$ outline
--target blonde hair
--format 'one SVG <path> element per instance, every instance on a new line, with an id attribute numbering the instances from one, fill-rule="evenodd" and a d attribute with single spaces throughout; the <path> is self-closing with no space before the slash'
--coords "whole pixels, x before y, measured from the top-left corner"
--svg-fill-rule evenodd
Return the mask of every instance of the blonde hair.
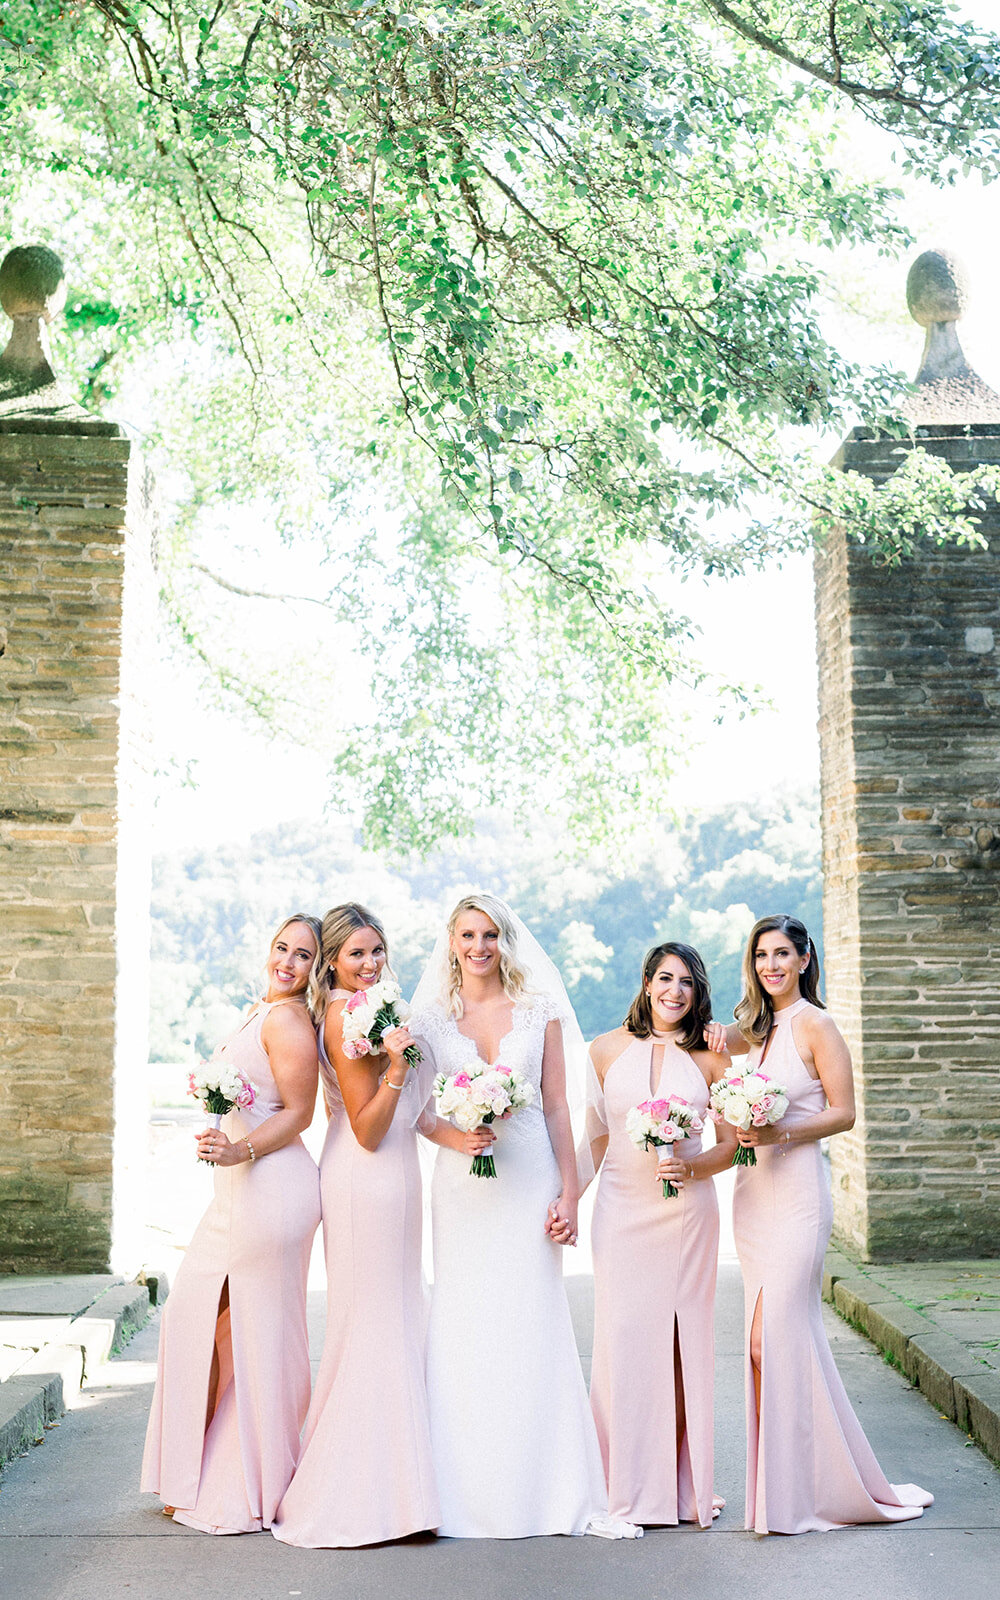
<path id="1" fill-rule="evenodd" d="M 334 907 L 325 914 L 321 927 L 321 959 L 314 968 L 315 984 L 310 981 L 310 1009 L 317 1023 L 321 1022 L 325 1014 L 332 990 L 336 987 L 334 968 L 341 949 L 353 933 L 370 926 L 378 935 L 386 950 L 386 962 L 388 966 L 388 946 L 383 926 L 378 917 L 356 902 L 349 902 Z"/>
<path id="2" fill-rule="evenodd" d="M 506 995 L 515 1002 L 527 992 L 526 975 L 517 958 L 517 935 L 513 914 L 508 906 L 497 897 L 484 893 L 475 893 L 464 897 L 456 904 L 448 920 L 447 931 L 449 939 L 446 1008 L 455 1018 L 461 1017 L 463 1010 L 461 994 L 462 982 L 461 967 L 449 944 L 459 919 L 466 911 L 479 911 L 493 922 L 498 932 L 498 945 L 500 957 L 499 970 L 501 982 Z"/>
<path id="3" fill-rule="evenodd" d="M 316 952 L 309 973 L 305 993 L 306 1004 L 315 1021 L 316 1014 L 313 1008 L 313 993 L 318 981 L 318 977 L 322 963 L 322 929 L 319 919 L 313 915 L 296 912 L 284 918 L 272 936 L 268 947 L 269 953 L 286 928 L 295 923 L 302 923 L 310 929 L 316 942 Z"/>
<path id="4" fill-rule="evenodd" d="M 800 956 L 808 958 L 808 964 L 799 979 L 800 995 L 814 1006 L 825 1009 L 818 992 L 819 978 L 819 962 L 817 952 L 805 927 L 798 919 L 783 913 L 760 918 L 750 932 L 743 960 L 743 996 L 735 1008 L 734 1016 L 743 1036 L 753 1043 L 764 1044 L 774 1024 L 774 1007 L 770 996 L 762 987 L 756 971 L 757 942 L 765 932 L 776 931 L 784 934 Z"/>

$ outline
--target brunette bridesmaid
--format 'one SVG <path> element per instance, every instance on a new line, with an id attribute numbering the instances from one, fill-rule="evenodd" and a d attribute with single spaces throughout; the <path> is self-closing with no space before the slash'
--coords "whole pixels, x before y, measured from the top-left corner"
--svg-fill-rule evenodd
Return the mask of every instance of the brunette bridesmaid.
<path id="1" fill-rule="evenodd" d="M 297 913 L 282 923 L 270 945 L 265 996 L 216 1052 L 245 1073 L 257 1092 L 253 1107 L 230 1111 L 219 1131 L 207 1129 L 197 1137 L 198 1155 L 215 1165 L 215 1195 L 187 1251 L 163 1313 L 156 1384 L 146 1438 L 141 1488 L 161 1496 L 175 1521 L 218 1535 L 267 1529 L 293 1472 L 311 1386 L 306 1320 L 306 1284 L 311 1242 L 320 1217 L 317 1168 L 298 1135 L 311 1123 L 317 1088 L 316 1038 L 306 1001 L 307 987 L 320 951 L 319 920 Z"/>
<path id="2" fill-rule="evenodd" d="M 384 929 L 372 913 L 353 903 L 336 907 L 323 918 L 321 995 L 324 1008 L 319 1065 L 330 1122 L 320 1164 L 328 1291 L 325 1341 L 298 1466 L 271 1529 L 278 1540 L 302 1547 L 352 1547 L 394 1540 L 438 1526 L 439 1512 L 430 1448 L 424 1365 L 425 1313 L 421 1264 L 422 1202 L 415 1129 L 428 1095 L 421 1087 L 428 1074 L 409 1070 L 403 1053 L 414 1041 L 405 1025 L 384 1034 L 384 1054 L 353 1059 L 345 1054 L 341 1018 L 351 994 L 370 987 L 388 967 Z"/>
<path id="3" fill-rule="evenodd" d="M 587 1128 L 591 1166 L 600 1171 L 592 1225 L 596 1321 L 590 1395 L 608 1481 L 610 1514 L 642 1525 L 673 1525 L 686 1520 L 709 1526 L 722 1503 L 713 1497 L 713 1319 L 720 1217 L 712 1175 L 731 1164 L 736 1144 L 732 1129 L 720 1129 L 715 1147 L 705 1150 L 697 1133 L 677 1143 L 662 1159 L 633 1145 L 624 1127 L 629 1110 L 645 1100 L 675 1096 L 687 1101 L 703 1122 L 708 1112 L 709 1084 L 724 1070 L 719 1058 L 704 1047 L 704 1031 L 711 1015 L 709 982 L 699 953 L 686 944 L 666 942 L 649 951 L 643 963 L 641 987 L 622 1026 L 598 1038 L 592 1046 Z M 664 1198 L 664 1177 L 680 1192 Z M 580 1153 L 586 1178 L 586 1150 Z"/>
<path id="4" fill-rule="evenodd" d="M 755 1150 L 757 1166 L 739 1168 L 734 1199 L 734 1231 L 744 1279 L 747 1340 L 747 1461 L 746 1526 L 760 1534 L 823 1531 L 848 1524 L 894 1522 L 918 1517 L 934 1497 L 914 1484 L 890 1485 L 885 1478 L 849 1402 L 822 1325 L 821 1274 L 832 1222 L 831 1198 L 818 1142 L 854 1126 L 855 1105 L 851 1063 L 846 1043 L 818 997 L 818 960 L 805 926 L 790 916 L 765 916 L 752 928 L 744 961 L 744 994 L 736 1010 L 737 1028 L 713 1024 L 707 1035 L 712 1044 L 749 1057 L 746 1071 L 760 1070 L 785 1089 L 790 1106 L 779 1123 L 738 1133 L 739 1143 Z"/>

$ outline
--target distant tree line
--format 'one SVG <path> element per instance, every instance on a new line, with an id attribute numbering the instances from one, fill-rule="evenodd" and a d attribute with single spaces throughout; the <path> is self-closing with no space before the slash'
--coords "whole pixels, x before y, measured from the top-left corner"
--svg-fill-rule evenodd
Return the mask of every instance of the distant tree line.
<path id="1" fill-rule="evenodd" d="M 625 862 L 609 850 L 560 856 L 550 841 L 526 840 L 500 819 L 484 819 L 474 841 L 450 842 L 427 860 L 390 864 L 364 851 L 344 829 L 313 824 L 284 825 L 254 834 L 249 840 L 159 858 L 155 864 L 151 1057 L 166 1062 L 209 1053 L 253 991 L 271 926 L 294 909 L 321 913 L 340 900 L 359 899 L 383 917 L 389 934 L 392 961 L 406 993 L 412 989 L 443 918 L 458 895 L 472 887 L 489 888 L 511 901 L 559 965 L 587 1037 L 619 1023 L 637 984 L 643 954 L 653 942 L 669 937 L 692 943 L 703 953 L 712 979 L 716 1014 L 728 1019 L 739 994 L 741 952 L 754 918 L 779 909 L 801 917 L 822 947 L 818 806 L 814 792 L 775 800 L 739 802 L 651 828 L 646 844 Z"/>

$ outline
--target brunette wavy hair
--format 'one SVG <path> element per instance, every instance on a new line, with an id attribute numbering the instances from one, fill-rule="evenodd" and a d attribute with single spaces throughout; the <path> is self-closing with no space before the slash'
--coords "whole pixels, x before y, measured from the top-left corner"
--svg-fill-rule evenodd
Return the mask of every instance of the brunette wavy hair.
<path id="1" fill-rule="evenodd" d="M 623 1024 L 628 1031 L 639 1038 L 650 1038 L 653 1033 L 652 1006 L 647 988 L 665 957 L 672 956 L 686 965 L 693 981 L 692 1007 L 682 1021 L 682 1031 L 676 1041 L 680 1047 L 688 1051 L 705 1047 L 704 1029 L 712 1019 L 711 988 L 704 962 L 696 949 L 682 942 L 668 941 L 649 949 L 643 961 L 641 986 L 631 1005 Z"/>
<path id="2" fill-rule="evenodd" d="M 743 1036 L 753 1043 L 764 1044 L 774 1024 L 774 1009 L 771 997 L 761 986 L 756 969 L 755 960 L 759 939 L 766 932 L 777 931 L 785 935 L 801 957 L 808 957 L 808 964 L 800 976 L 799 984 L 801 996 L 818 1008 L 826 1009 L 818 993 L 820 976 L 818 955 L 804 924 L 793 916 L 778 914 L 760 918 L 751 930 L 743 959 L 743 994 L 734 1011 L 736 1022 Z"/>

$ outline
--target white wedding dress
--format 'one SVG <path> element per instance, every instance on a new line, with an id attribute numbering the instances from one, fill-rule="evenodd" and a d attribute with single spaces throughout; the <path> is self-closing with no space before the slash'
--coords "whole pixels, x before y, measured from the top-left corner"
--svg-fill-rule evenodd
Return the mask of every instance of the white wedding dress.
<path id="1" fill-rule="evenodd" d="M 494 1125 L 496 1178 L 486 1179 L 470 1175 L 471 1157 L 443 1147 L 437 1151 L 432 1187 L 434 1280 L 428 1340 L 427 1377 L 431 1440 L 441 1508 L 440 1534 L 455 1537 L 508 1538 L 581 1533 L 607 1512 L 607 1494 L 597 1436 L 585 1388 L 562 1278 L 561 1248 L 544 1231 L 547 1209 L 562 1187 L 541 1104 L 540 1082 L 545 1028 L 556 1012 L 546 997 L 516 1003 L 510 1031 L 501 1043 L 499 1061 L 526 1076 L 537 1090 L 535 1103 Z M 454 1019 L 435 1005 L 411 1017 L 410 1027 L 437 1072 L 451 1074 L 478 1063 L 475 1043 L 460 1033 Z"/>

